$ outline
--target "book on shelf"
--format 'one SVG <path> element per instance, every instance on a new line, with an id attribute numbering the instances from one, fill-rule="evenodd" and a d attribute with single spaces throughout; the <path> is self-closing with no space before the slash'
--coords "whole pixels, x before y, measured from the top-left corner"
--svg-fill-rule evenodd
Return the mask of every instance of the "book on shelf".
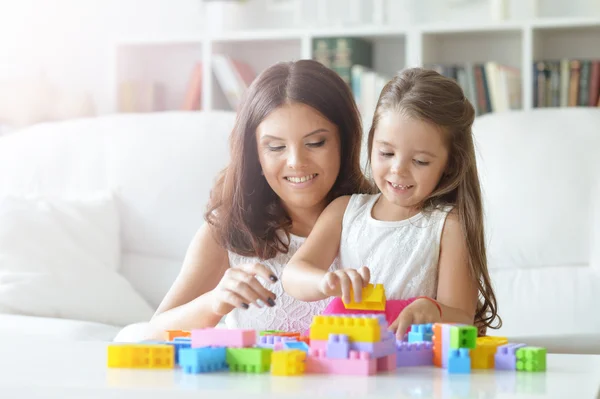
<path id="1" fill-rule="evenodd" d="M 482 63 L 469 63 L 448 65 L 432 64 L 426 65 L 425 68 L 432 69 L 445 76 L 456 80 L 463 90 L 466 98 L 471 102 L 477 115 L 493 112 L 503 112 L 522 108 L 522 89 L 521 74 L 520 69 L 492 61 Z"/>
<path id="2" fill-rule="evenodd" d="M 125 113 L 139 113 L 163 111 L 165 108 L 165 90 L 163 84 L 156 82 L 151 82 L 136 80 L 127 80 L 121 82 L 118 87 L 118 111 Z"/>
<path id="3" fill-rule="evenodd" d="M 357 65 L 369 68 L 373 67 L 373 51 L 372 44 L 368 41 L 363 39 L 351 37 L 339 37 L 337 38 L 319 38 L 313 39 L 313 59 L 320 62 L 329 68 L 337 72 L 340 76 L 348 85 L 352 86 L 352 68 Z"/>
<path id="4" fill-rule="evenodd" d="M 557 107 L 600 107 L 600 60 L 578 59 L 561 59 L 559 60 L 536 60 L 533 65 L 533 104 L 534 108 Z"/>
<path id="5" fill-rule="evenodd" d="M 256 76 L 255 72 L 251 66 L 237 59 L 234 59 L 227 55 L 221 54 L 213 54 L 212 59 L 212 66 L 217 82 L 223 91 L 230 106 L 233 110 L 238 110 L 242 97 Z"/>
<path id="6" fill-rule="evenodd" d="M 203 76 L 203 62 L 197 62 L 192 69 L 192 70 L 183 104 L 182 110 L 189 111 L 194 111 L 202 109 L 202 98 Z"/>

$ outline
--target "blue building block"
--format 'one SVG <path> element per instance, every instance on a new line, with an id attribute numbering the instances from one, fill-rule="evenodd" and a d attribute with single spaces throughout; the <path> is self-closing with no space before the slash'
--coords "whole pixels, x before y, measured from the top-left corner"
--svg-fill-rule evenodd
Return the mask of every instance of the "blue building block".
<path id="1" fill-rule="evenodd" d="M 296 349 L 301 350 L 307 353 L 307 355 L 309 351 L 309 347 L 305 342 L 299 341 L 284 341 L 283 345 L 285 349 Z"/>
<path id="2" fill-rule="evenodd" d="M 193 374 L 204 373 L 224 370 L 228 369 L 226 361 L 226 347 L 203 347 L 201 348 L 182 348 L 179 352 L 179 363 L 184 373 Z"/>
<path id="3" fill-rule="evenodd" d="M 471 372 L 471 361 L 469 351 L 471 351 L 467 348 L 461 348 L 457 349 L 450 349 L 448 359 L 448 373 L 456 373 L 467 374 Z"/>
<path id="4" fill-rule="evenodd" d="M 408 342 L 424 342 L 428 341 L 431 342 L 432 340 L 433 333 L 432 329 L 433 325 L 431 324 L 415 324 L 411 325 L 411 330 L 408 334 Z"/>

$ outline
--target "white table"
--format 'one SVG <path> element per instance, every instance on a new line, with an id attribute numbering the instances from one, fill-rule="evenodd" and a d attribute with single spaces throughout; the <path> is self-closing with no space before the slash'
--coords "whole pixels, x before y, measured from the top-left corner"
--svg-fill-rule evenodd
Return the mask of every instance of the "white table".
<path id="1" fill-rule="evenodd" d="M 531 373 L 485 370 L 477 370 L 469 375 L 449 375 L 446 371 L 433 367 L 400 368 L 396 373 L 367 377 L 309 375 L 298 377 L 274 377 L 267 373 L 259 375 L 224 373 L 188 375 L 178 370 L 151 370 L 107 369 L 106 364 L 106 342 L 46 342 L 6 341 L 0 343 L 0 397 L 5 398 L 145 398 L 236 398 L 243 399 L 247 397 L 276 398 L 351 397 L 404 398 L 528 398 L 552 397 L 564 399 L 595 398 L 600 384 L 600 355 L 548 355 L 548 371 L 544 373 Z"/>

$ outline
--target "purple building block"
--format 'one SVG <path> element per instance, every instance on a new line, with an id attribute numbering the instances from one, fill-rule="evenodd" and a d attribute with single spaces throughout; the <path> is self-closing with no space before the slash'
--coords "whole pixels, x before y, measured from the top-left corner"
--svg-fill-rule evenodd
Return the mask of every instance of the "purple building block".
<path id="1" fill-rule="evenodd" d="M 516 370 L 516 350 L 527 345 L 520 343 L 507 343 L 509 344 L 502 345 L 498 347 L 494 356 L 495 362 L 495 369 L 500 370 Z"/>
<path id="2" fill-rule="evenodd" d="M 396 342 L 394 333 L 390 331 L 385 331 L 382 336 L 382 340 L 378 342 L 349 342 L 349 350 L 352 350 L 360 352 L 369 352 L 372 358 L 381 358 L 392 354 L 396 352 Z M 320 340 L 311 340 L 310 347 L 314 349 L 323 350 L 327 351 L 328 354 L 328 341 Z"/>
<path id="3" fill-rule="evenodd" d="M 296 341 L 295 337 L 276 336 L 270 335 L 263 335 L 265 336 L 260 336 L 256 346 L 270 349 L 274 349 L 274 345 L 280 343 L 282 344 L 289 341 Z"/>
<path id="4" fill-rule="evenodd" d="M 411 343 L 403 341 L 396 341 L 397 352 L 397 367 L 405 367 L 418 366 L 433 365 L 433 346 L 432 342 L 427 342 Z"/>
<path id="5" fill-rule="evenodd" d="M 333 359 L 347 359 L 349 355 L 350 345 L 348 340 L 348 336 L 344 334 L 330 334 L 326 349 L 326 357 Z"/>

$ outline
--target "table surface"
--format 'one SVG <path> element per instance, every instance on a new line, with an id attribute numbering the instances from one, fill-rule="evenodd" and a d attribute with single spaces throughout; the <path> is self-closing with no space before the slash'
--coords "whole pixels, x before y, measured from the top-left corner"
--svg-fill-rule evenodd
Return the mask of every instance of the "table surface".
<path id="1" fill-rule="evenodd" d="M 399 368 L 396 372 L 367 377 L 318 375 L 308 375 L 296 377 L 276 377 L 269 374 L 242 374 L 225 372 L 208 374 L 189 375 L 178 370 L 151 370 L 109 369 L 106 365 L 107 342 L 48 342 L 30 341 L 0 341 L 0 392 L 18 394 L 22 398 L 44 397 L 128 398 L 215 398 L 235 397 L 288 398 L 328 397 L 409 398 L 530 398 L 551 397 L 572 399 L 597 397 L 600 384 L 600 355 L 548 355 L 548 370 L 544 373 L 533 373 L 487 370 L 475 370 L 469 375 L 448 374 L 446 370 L 430 367 Z"/>

